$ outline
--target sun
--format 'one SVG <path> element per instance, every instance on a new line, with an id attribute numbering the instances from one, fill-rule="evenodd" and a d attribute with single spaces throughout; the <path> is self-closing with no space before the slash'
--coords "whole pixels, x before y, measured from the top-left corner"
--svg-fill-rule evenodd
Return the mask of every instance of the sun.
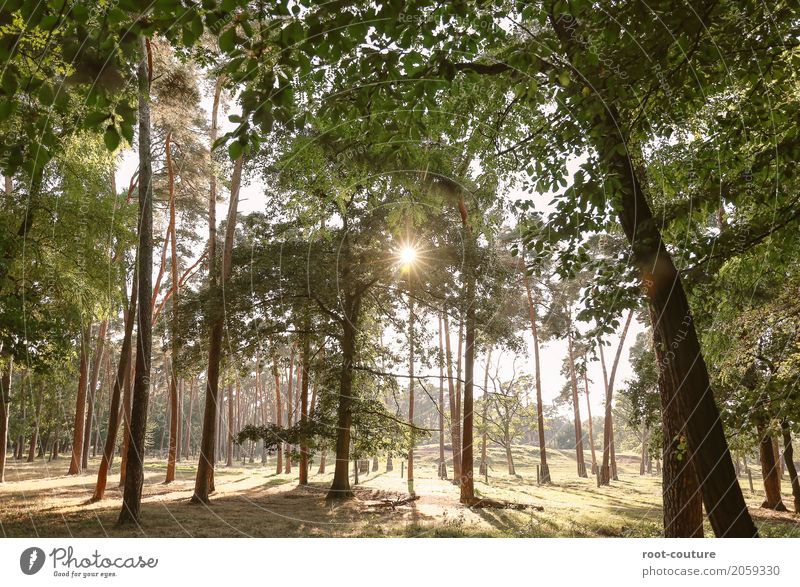
<path id="1" fill-rule="evenodd" d="M 400 260 L 401 264 L 406 265 L 412 265 L 415 261 L 417 257 L 417 250 L 413 247 L 409 246 L 405 246 L 400 250 L 399 255 Z"/>

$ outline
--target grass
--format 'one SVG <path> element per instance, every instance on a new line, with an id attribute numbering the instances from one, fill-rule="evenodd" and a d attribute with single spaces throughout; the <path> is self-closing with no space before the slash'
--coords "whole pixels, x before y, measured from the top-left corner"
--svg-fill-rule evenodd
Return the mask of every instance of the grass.
<path id="1" fill-rule="evenodd" d="M 6 483 L 0 485 L 0 532 L 6 537 L 123 536 L 164 537 L 298 537 L 303 536 L 386 537 L 656 537 L 661 535 L 661 477 L 639 475 L 636 455 L 619 454 L 620 481 L 599 489 L 594 479 L 577 478 L 574 455 L 567 451 L 547 451 L 554 484 L 540 487 L 536 482 L 537 449 L 518 445 L 513 452 L 518 475 L 507 476 L 503 451 L 490 449 L 489 481 L 476 480 L 476 491 L 482 496 L 545 507 L 543 512 L 529 510 L 469 509 L 458 504 L 459 488 L 437 477 L 437 446 L 422 446 L 415 453 L 415 490 L 422 499 L 394 510 L 375 506 L 381 499 L 397 497 L 406 493 L 406 480 L 400 476 L 400 459 L 395 459 L 395 470 L 385 473 L 385 461 L 381 461 L 379 471 L 360 476 L 355 499 L 331 506 L 323 500 L 332 478 L 332 467 L 326 475 L 311 474 L 309 487 L 297 487 L 297 467 L 292 474 L 274 474 L 274 459 L 265 468 L 259 463 L 216 468 L 216 491 L 209 506 L 189 504 L 194 484 L 195 461 L 178 463 L 176 482 L 164 486 L 165 461 L 147 461 L 141 526 L 120 528 L 115 525 L 121 503 L 117 467 L 111 473 L 105 501 L 88 505 L 93 490 L 99 458 L 91 460 L 89 470 L 79 476 L 67 477 L 68 460 L 28 463 L 7 460 Z M 800 537 L 800 518 L 792 513 L 778 513 L 758 508 L 764 494 L 744 489 L 745 496 L 763 536 Z M 791 496 L 785 495 L 785 504 L 792 504 Z M 706 536 L 713 536 L 710 527 L 706 527 Z"/>

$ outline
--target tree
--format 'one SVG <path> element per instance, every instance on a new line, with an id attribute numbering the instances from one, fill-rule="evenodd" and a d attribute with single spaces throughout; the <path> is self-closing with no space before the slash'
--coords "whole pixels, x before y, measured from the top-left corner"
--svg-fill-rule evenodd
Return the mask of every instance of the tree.
<path id="1" fill-rule="evenodd" d="M 148 67 L 149 48 L 147 38 L 140 36 L 141 53 L 137 73 L 139 100 L 139 191 L 139 230 L 138 261 L 135 278 L 138 284 L 137 341 L 130 424 L 130 438 L 127 450 L 126 473 L 122 507 L 117 524 L 139 523 L 141 509 L 141 495 L 144 478 L 143 465 L 149 396 L 152 350 L 152 309 L 151 305 L 152 289 L 152 182 L 149 91 L 150 85 L 150 71 Z"/>

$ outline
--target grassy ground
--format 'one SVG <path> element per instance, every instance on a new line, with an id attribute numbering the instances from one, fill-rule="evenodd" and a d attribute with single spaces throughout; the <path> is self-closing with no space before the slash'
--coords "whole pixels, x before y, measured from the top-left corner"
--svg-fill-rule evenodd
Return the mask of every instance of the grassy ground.
<path id="1" fill-rule="evenodd" d="M 385 473 L 385 461 L 381 461 L 379 471 L 361 477 L 354 500 L 329 507 L 323 499 L 332 477 L 332 466 L 326 475 L 311 474 L 309 487 L 298 488 L 296 473 L 275 475 L 273 460 L 266 468 L 257 463 L 216 469 L 216 492 L 209 507 L 189 504 L 193 487 L 195 461 L 179 463 L 176 483 L 163 485 L 164 461 L 149 461 L 146 468 L 141 527 L 120 529 L 115 526 L 122 498 L 117 486 L 118 468 L 113 469 L 105 501 L 87 505 L 93 490 L 99 458 L 91 461 L 89 471 L 77 477 L 65 476 L 69 461 L 25 463 L 7 461 L 6 483 L 0 485 L 0 530 L 4 536 L 108 536 L 191 537 L 374 536 L 422 536 L 590 537 L 659 536 L 661 532 L 660 477 L 638 475 L 638 457 L 620 454 L 620 481 L 599 489 L 594 479 L 577 478 L 573 453 L 562 451 L 548 451 L 553 485 L 536 486 L 537 450 L 520 446 L 514 448 L 517 476 L 508 476 L 502 451 L 490 451 L 489 483 L 478 481 L 475 488 L 482 496 L 545 507 L 545 511 L 465 508 L 458 503 L 458 487 L 437 478 L 436 446 L 423 446 L 415 452 L 415 491 L 422 499 L 394 510 L 375 506 L 383 497 L 395 498 L 406 493 L 406 480 L 400 476 L 400 461 L 396 458 L 394 471 Z M 790 513 L 777 513 L 757 508 L 764 496 L 758 491 L 751 493 L 744 479 L 745 494 L 762 535 L 800 537 L 800 517 Z M 793 503 L 788 494 L 784 503 Z M 706 535 L 713 535 L 707 526 Z"/>

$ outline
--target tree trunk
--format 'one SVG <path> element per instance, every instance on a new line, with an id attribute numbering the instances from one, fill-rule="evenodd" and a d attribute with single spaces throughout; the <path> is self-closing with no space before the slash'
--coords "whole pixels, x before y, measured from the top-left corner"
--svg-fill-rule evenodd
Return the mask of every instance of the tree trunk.
<path id="1" fill-rule="evenodd" d="M 320 474 L 325 474 L 326 464 L 327 450 L 323 450 L 320 459 L 320 464 L 317 473 Z"/>
<path id="2" fill-rule="evenodd" d="M 444 424 L 444 358 L 442 320 L 441 313 L 438 317 L 438 332 L 439 342 L 438 351 L 439 373 L 439 403 L 438 407 L 439 451 L 439 456 L 438 477 L 441 479 L 447 479 L 447 470 L 445 457 Z"/>
<path id="3" fill-rule="evenodd" d="M 626 336 L 633 317 L 634 310 L 630 309 L 618 344 L 610 375 L 605 382 L 606 393 L 605 402 L 605 411 L 603 445 L 603 457 L 599 480 L 599 485 L 609 485 L 611 477 L 616 478 L 616 473 L 611 471 L 610 466 L 611 451 L 613 444 L 612 400 L 614 384 L 617 370 Z M 605 365 L 601 342 L 600 346 L 601 360 L 603 367 L 604 379 L 606 378 L 605 369 Z"/>
<path id="4" fill-rule="evenodd" d="M 300 440 L 300 460 L 299 485 L 308 485 L 308 459 L 309 455 L 308 446 L 308 440 L 305 432 L 308 420 L 308 405 L 310 366 L 311 359 L 310 350 L 310 330 L 311 326 L 310 319 L 307 314 L 305 321 L 304 329 L 305 331 L 302 335 L 301 379 L 300 388 L 300 418 L 302 434 Z"/>
<path id="5" fill-rule="evenodd" d="M 786 511 L 787 509 L 782 501 L 778 465 L 776 461 L 773 440 L 765 426 L 759 425 L 757 430 L 759 438 L 759 448 L 763 481 L 765 490 L 765 500 L 760 507 L 779 511 Z"/>
<path id="6" fill-rule="evenodd" d="M 195 378 L 191 377 L 189 384 L 189 399 L 188 412 L 182 438 L 184 438 L 185 445 L 184 446 L 184 454 L 187 459 L 192 456 L 191 448 L 191 438 L 192 424 L 193 408 L 195 397 Z"/>
<path id="7" fill-rule="evenodd" d="M 647 426 L 643 421 L 642 425 L 641 440 L 642 445 L 641 448 L 640 472 L 640 476 L 645 475 L 646 468 L 647 448 L 647 444 L 648 430 Z"/>
<path id="8" fill-rule="evenodd" d="M 98 336 L 94 354 L 92 367 L 87 390 L 86 401 L 86 415 L 81 457 L 81 468 L 84 469 L 88 467 L 88 457 L 91 440 L 91 436 L 94 419 L 94 411 L 100 368 L 104 359 L 105 348 L 108 319 L 104 319 L 99 325 Z"/>
<path id="9" fill-rule="evenodd" d="M 34 462 L 39 435 L 39 425 L 42 407 L 44 392 L 40 390 L 37 398 L 34 416 L 33 429 L 30 441 L 27 462 L 31 463 Z"/>
<path id="10" fill-rule="evenodd" d="M 140 36 L 142 59 L 138 67 L 139 98 L 139 232 L 138 279 L 137 346 L 130 426 L 130 440 L 128 451 L 126 477 L 123 499 L 123 504 L 118 523 L 138 523 L 140 514 L 143 479 L 143 462 L 149 394 L 152 342 L 152 309 L 151 305 L 153 253 L 152 244 L 152 225 L 153 221 L 152 204 L 153 188 L 152 183 L 149 92 L 150 74 L 148 70 L 149 42 Z"/>
<path id="11" fill-rule="evenodd" d="M 592 415 L 591 410 L 589 385 L 588 382 L 588 358 L 585 358 L 585 364 L 583 372 L 583 376 L 585 389 L 587 408 L 587 415 L 589 435 L 589 443 L 591 451 L 591 473 L 593 476 L 597 474 L 597 464 L 596 457 Z"/>
<path id="12" fill-rule="evenodd" d="M 789 475 L 792 489 L 795 513 L 800 513 L 800 482 L 793 458 L 793 450 L 791 432 L 788 420 L 781 421 L 782 436 L 784 445 L 784 458 Z"/>
<path id="13" fill-rule="evenodd" d="M 505 438 L 505 449 L 507 462 L 508 472 L 509 475 L 512 476 L 516 475 L 512 452 L 510 435 L 506 431 Z"/>
<path id="14" fill-rule="evenodd" d="M 483 389 L 483 401 L 482 424 L 483 431 L 482 435 L 481 456 L 479 471 L 479 475 L 485 477 L 488 473 L 487 450 L 488 424 L 487 419 L 489 399 L 488 394 L 488 382 L 491 359 L 492 349 L 490 345 L 487 354 L 487 359 Z"/>
<path id="15" fill-rule="evenodd" d="M 4 475 L 8 443 L 8 430 L 10 406 L 10 389 L 13 370 L 13 357 L 9 354 L 3 353 L 0 357 L 2 359 L 0 377 L 0 441 L 3 445 L 0 445 L 0 483 L 5 482 Z"/>
<path id="16" fill-rule="evenodd" d="M 576 456 L 577 472 L 579 477 L 588 477 L 584 459 L 582 427 L 579 404 L 577 384 L 575 369 L 572 332 L 570 323 L 568 335 L 568 356 L 571 381 L 573 405 L 573 410 L 576 445 Z"/>
<path id="17" fill-rule="evenodd" d="M 276 396 L 276 418 L 275 423 L 279 426 L 283 426 L 282 406 L 280 376 L 277 352 L 274 343 L 271 345 L 272 359 L 272 370 Z M 283 448 L 280 442 L 276 447 L 276 474 L 281 474 L 283 469 L 282 460 Z"/>
<path id="18" fill-rule="evenodd" d="M 125 381 L 123 392 L 123 421 L 124 425 L 123 432 L 123 441 L 121 449 L 119 488 L 124 487 L 126 478 L 128 449 L 130 444 L 130 428 L 133 380 L 135 375 L 135 363 L 133 359 L 133 350 L 131 350 L 130 364 L 130 369 Z"/>
<path id="19" fill-rule="evenodd" d="M 658 380 L 659 393 L 661 401 L 663 433 L 663 471 L 662 484 L 664 529 L 666 538 L 703 537 L 703 505 L 694 460 L 686 447 L 686 433 L 680 422 L 685 422 L 685 418 L 679 413 L 680 407 L 675 398 L 675 385 L 666 369 L 659 369 Z M 653 328 L 653 351 L 659 365 L 663 365 L 665 357 L 663 340 L 659 331 Z M 651 312 L 650 316 L 652 324 L 654 318 Z"/>
<path id="20" fill-rule="evenodd" d="M 443 315 L 445 338 L 445 348 L 449 398 L 449 405 L 451 420 L 451 448 L 453 456 L 453 468 L 454 476 L 453 480 L 454 484 L 460 483 L 461 473 L 460 431 L 459 416 L 456 410 L 456 395 L 453 378 L 453 372 L 450 342 L 449 320 L 446 308 Z"/>
<path id="21" fill-rule="evenodd" d="M 336 461 L 333 482 L 325 500 L 338 499 L 347 499 L 354 496 L 349 484 L 349 454 L 352 419 L 353 369 L 354 364 L 356 339 L 360 310 L 360 298 L 346 292 L 344 304 L 346 314 L 342 323 L 343 330 L 342 343 L 342 365 L 340 377 L 340 385 L 337 417 Z"/>
<path id="22" fill-rule="evenodd" d="M 82 447 L 84 434 L 86 402 L 89 343 L 91 334 L 91 324 L 87 324 L 81 336 L 81 345 L 79 375 L 78 390 L 76 403 L 73 434 L 72 453 L 68 475 L 80 475 L 81 469 Z"/>
<path id="23" fill-rule="evenodd" d="M 415 400 L 414 393 L 415 389 L 414 368 L 414 311 L 413 298 L 411 294 L 411 268 L 408 266 L 409 308 L 409 324 L 408 328 L 409 346 L 409 410 L 408 414 L 410 427 L 409 433 L 407 488 L 409 496 L 415 496 L 414 485 L 414 447 L 415 443 L 414 424 L 414 407 Z"/>
<path id="24" fill-rule="evenodd" d="M 474 359 L 476 336 L 476 311 L 475 306 L 476 268 L 472 265 L 468 270 L 465 301 L 466 305 L 464 371 L 463 428 L 461 450 L 461 466 L 460 501 L 465 504 L 469 504 L 475 501 L 473 467 L 474 467 L 473 448 Z M 468 242 L 467 246 L 471 249 L 475 247 L 469 227 L 466 228 Z M 474 257 L 474 251 L 470 251 L 470 257 Z"/>
<path id="25" fill-rule="evenodd" d="M 295 351 L 294 343 L 292 344 L 290 353 L 288 373 L 287 383 L 286 408 L 286 422 L 287 428 L 292 427 L 293 407 L 294 373 Z M 285 447 L 285 452 L 284 473 L 291 474 L 291 454 L 292 446 L 286 442 Z"/>
<path id="26" fill-rule="evenodd" d="M 113 385 L 107 435 L 99 469 L 94 494 L 90 501 L 95 502 L 103 499 L 107 483 L 107 475 L 113 459 L 121 412 L 124 412 L 124 405 L 121 409 L 121 400 L 122 390 L 126 380 L 129 376 L 132 351 L 132 340 L 133 324 L 135 320 L 138 292 L 136 274 L 134 270 L 130 296 L 124 322 L 124 333 L 117 372 Z"/>
<path id="27" fill-rule="evenodd" d="M 176 364 L 179 352 L 177 334 L 179 330 L 179 317 L 178 313 L 179 291 L 178 260 L 177 247 L 174 175 L 171 151 L 171 133 L 168 132 L 165 141 L 165 148 L 168 177 L 169 201 L 169 235 L 171 255 L 170 266 L 171 273 L 172 309 L 170 343 L 171 347 L 169 399 L 170 403 L 170 420 L 168 453 L 165 483 L 170 484 L 175 478 L 176 460 L 178 459 L 179 433 L 179 424 L 181 417 L 178 394 L 178 376 Z"/>
<path id="28" fill-rule="evenodd" d="M 618 185 L 613 196 L 620 223 L 631 248 L 631 261 L 638 269 L 652 315 L 656 317 L 654 328 L 660 331 L 665 347 L 666 364 L 661 367 L 670 372 L 680 416 L 686 418 L 686 435 L 703 495 L 703 501 L 715 534 L 721 537 L 756 537 L 758 533 L 749 513 L 736 477 L 718 409 L 714 400 L 713 393 L 682 281 L 664 241 L 636 173 L 638 165 L 632 158 L 628 131 L 613 100 L 607 100 L 605 109 L 599 111 L 593 120 L 592 136 L 597 137 L 595 146 L 602 154 L 604 171 L 615 177 Z M 551 7 L 550 23 L 568 56 L 581 49 L 568 25 L 578 21 L 560 18 Z M 598 70 L 581 72 L 600 87 Z M 682 419 L 679 427 L 684 428 Z"/>
<path id="29" fill-rule="evenodd" d="M 535 375 L 537 410 L 537 422 L 539 446 L 540 458 L 540 484 L 551 484 L 551 479 L 549 469 L 547 462 L 543 407 L 538 333 L 536 307 L 534 302 L 529 278 L 525 270 L 523 262 L 523 281 L 526 289 L 533 342 Z"/>
<path id="30" fill-rule="evenodd" d="M 224 327 L 223 288 L 230 275 L 231 269 L 233 240 L 235 235 L 236 219 L 243 164 L 243 159 L 240 155 L 235 161 L 230 188 L 230 198 L 222 260 L 221 273 L 214 270 L 211 279 L 212 295 L 217 302 L 211 321 L 211 331 L 209 345 L 209 362 L 207 374 L 207 385 L 200 453 L 194 493 L 192 503 L 207 503 L 214 484 L 214 445 L 217 434 L 216 425 L 216 413 L 219 396 L 219 381 L 223 331 Z M 209 241 L 209 250 L 211 250 L 211 240 L 216 238 L 215 230 Z M 214 266 L 213 257 L 209 254 L 210 266 Z M 218 274 L 222 275 L 217 279 Z"/>
<path id="31" fill-rule="evenodd" d="M 214 482 L 213 475 L 215 456 L 217 409 L 219 381 L 219 365 L 222 343 L 223 319 L 218 316 L 213 316 L 209 343 L 209 365 L 207 370 L 206 389 L 200 447 L 200 455 L 192 503 L 207 503 Z M 216 177 L 213 167 L 213 148 L 217 138 L 217 120 L 220 98 L 224 80 L 221 75 L 216 82 L 212 110 L 212 116 L 210 132 L 210 142 L 211 148 L 209 154 L 211 166 L 209 177 L 208 224 L 209 234 L 208 244 L 209 276 L 209 286 L 216 298 L 220 297 L 216 292 L 219 285 L 219 272 L 216 261 L 217 236 L 216 219 Z M 233 204 L 234 190 L 238 199 L 238 186 L 231 186 L 231 204 Z"/>
<path id="32" fill-rule="evenodd" d="M 231 382 L 228 386 L 228 408 L 226 453 L 226 466 L 230 468 L 233 464 L 233 444 L 232 440 L 233 436 L 234 412 L 233 385 Z"/>

